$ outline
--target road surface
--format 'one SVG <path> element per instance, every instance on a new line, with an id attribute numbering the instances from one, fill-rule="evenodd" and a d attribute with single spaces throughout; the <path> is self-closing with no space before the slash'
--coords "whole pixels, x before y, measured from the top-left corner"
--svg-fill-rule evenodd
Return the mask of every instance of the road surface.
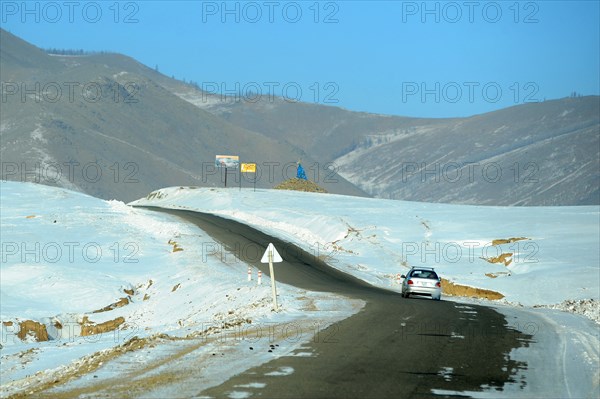
<path id="1" fill-rule="evenodd" d="M 276 277 L 278 281 L 309 290 L 331 292 L 366 301 L 366 306 L 358 313 L 321 331 L 305 348 L 314 356 L 283 356 L 237 375 L 218 386 L 198 392 L 198 396 L 231 397 L 252 395 L 264 398 L 395 398 L 434 397 L 433 392 L 449 395 L 453 392 L 481 391 L 483 386 L 493 390 L 495 395 L 501 397 L 505 382 L 515 382 L 527 386 L 519 371 L 526 368 L 527 364 L 511 361 L 508 355 L 514 349 L 528 345 L 531 337 L 512 329 L 504 316 L 489 308 L 446 301 L 434 301 L 426 299 L 405 299 L 396 293 L 373 287 L 355 278 L 329 267 L 315 255 L 307 253 L 292 245 L 242 224 L 215 216 L 196 212 L 150 208 L 175 215 L 197 225 L 206 232 L 219 244 L 237 254 L 262 271 L 268 283 L 268 266 L 259 262 L 260 258 L 252 251 L 244 251 L 239 248 L 259 247 L 264 249 L 271 241 L 282 255 L 284 262 L 276 264 Z M 245 252 L 253 252 L 249 260 L 243 258 Z"/>

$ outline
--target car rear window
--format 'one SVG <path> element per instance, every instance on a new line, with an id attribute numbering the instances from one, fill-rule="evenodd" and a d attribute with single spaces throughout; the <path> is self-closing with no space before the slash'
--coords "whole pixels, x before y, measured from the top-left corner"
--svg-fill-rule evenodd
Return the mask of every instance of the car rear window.
<path id="1" fill-rule="evenodd" d="M 412 277 L 417 278 L 432 279 L 436 279 L 437 281 L 438 277 L 437 275 L 434 271 L 426 270 L 414 270 L 411 275 Z"/>

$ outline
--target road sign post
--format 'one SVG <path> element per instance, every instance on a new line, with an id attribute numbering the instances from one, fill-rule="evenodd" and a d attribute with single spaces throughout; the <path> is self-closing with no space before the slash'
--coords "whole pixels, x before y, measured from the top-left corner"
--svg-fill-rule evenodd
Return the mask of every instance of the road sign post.
<path id="1" fill-rule="evenodd" d="M 269 267 L 271 282 L 274 310 L 278 311 L 277 297 L 273 263 L 278 263 L 283 261 L 281 257 L 277 251 L 272 243 L 269 244 L 261 260 L 261 263 L 269 263 Z"/>
<path id="2" fill-rule="evenodd" d="M 240 174 L 245 173 L 253 173 L 255 176 L 253 180 L 254 184 L 254 191 L 256 191 L 256 163 L 241 163 L 240 166 Z M 240 177 L 240 191 L 241 189 L 241 175 Z"/>
<path id="3" fill-rule="evenodd" d="M 273 259 L 273 255 L 272 251 L 268 251 L 269 268 L 270 272 L 271 280 L 271 284 L 273 300 L 274 310 L 277 311 L 278 309 L 277 299 L 276 286 L 274 275 Z"/>
<path id="4" fill-rule="evenodd" d="M 224 186 L 227 187 L 227 181 L 228 169 L 231 168 L 235 169 L 239 169 L 239 156 L 229 155 L 216 155 L 215 162 L 215 166 L 219 168 L 224 168 L 225 171 Z"/>

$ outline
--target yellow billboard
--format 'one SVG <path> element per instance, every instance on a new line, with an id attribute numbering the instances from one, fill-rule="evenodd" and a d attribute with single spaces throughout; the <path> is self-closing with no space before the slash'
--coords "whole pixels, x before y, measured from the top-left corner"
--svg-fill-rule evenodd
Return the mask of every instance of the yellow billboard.
<path id="1" fill-rule="evenodd" d="M 246 173 L 256 173 L 256 164 L 254 163 L 242 163 L 241 166 L 241 172 Z"/>

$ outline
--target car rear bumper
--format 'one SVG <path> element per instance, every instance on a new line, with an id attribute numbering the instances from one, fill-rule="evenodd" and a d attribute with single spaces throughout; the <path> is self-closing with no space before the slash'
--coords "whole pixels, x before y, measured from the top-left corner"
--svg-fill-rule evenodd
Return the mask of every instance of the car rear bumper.
<path id="1" fill-rule="evenodd" d="M 440 298 L 441 296 L 441 289 L 438 287 L 409 287 L 405 292 L 411 295 L 418 295 L 429 296 L 433 298 Z"/>

